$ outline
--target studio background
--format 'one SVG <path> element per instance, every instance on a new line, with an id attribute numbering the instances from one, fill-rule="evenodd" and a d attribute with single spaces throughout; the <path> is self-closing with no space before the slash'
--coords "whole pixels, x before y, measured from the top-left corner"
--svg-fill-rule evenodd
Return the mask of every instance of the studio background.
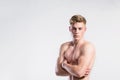
<path id="1" fill-rule="evenodd" d="M 56 61 L 59 54 L 59 50 L 60 46 L 63 42 L 69 41 L 72 39 L 68 29 L 70 17 L 74 15 L 75 14 L 80 14 L 84 16 L 87 20 L 87 30 L 85 34 L 85 39 L 89 40 L 90 41 L 95 45 L 96 49 L 96 59 L 93 70 L 92 69 L 90 80 L 120 80 L 119 74 L 120 72 L 120 62 L 119 64 L 120 58 L 120 23 L 120 1 L 118 0 L 0 0 L 0 80 L 68 80 L 68 77 L 60 77 L 55 75 L 55 71 Z"/>

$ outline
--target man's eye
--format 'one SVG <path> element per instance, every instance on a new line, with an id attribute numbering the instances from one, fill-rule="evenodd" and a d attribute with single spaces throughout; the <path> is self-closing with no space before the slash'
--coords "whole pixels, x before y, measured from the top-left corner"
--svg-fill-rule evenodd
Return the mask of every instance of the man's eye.
<path id="1" fill-rule="evenodd" d="M 76 30 L 76 28 L 71 28 L 74 30 Z"/>
<path id="2" fill-rule="evenodd" d="M 79 30 L 82 30 L 82 28 L 79 28 Z"/>

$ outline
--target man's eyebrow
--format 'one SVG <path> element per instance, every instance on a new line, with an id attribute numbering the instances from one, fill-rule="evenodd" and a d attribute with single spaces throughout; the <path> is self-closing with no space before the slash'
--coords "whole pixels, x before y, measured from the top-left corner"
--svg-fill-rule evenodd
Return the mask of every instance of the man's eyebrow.
<path id="1" fill-rule="evenodd" d="M 72 26 L 72 28 L 76 28 L 77 27 Z M 82 28 L 83 27 L 79 27 L 77 28 Z"/>
<path id="2" fill-rule="evenodd" d="M 72 26 L 72 28 L 77 28 L 73 26 Z"/>

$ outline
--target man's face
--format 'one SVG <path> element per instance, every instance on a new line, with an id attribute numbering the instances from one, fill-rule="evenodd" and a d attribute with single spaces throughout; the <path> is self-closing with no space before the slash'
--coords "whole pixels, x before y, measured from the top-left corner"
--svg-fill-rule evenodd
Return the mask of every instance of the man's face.
<path id="1" fill-rule="evenodd" d="M 80 40 L 83 36 L 85 31 L 86 31 L 86 27 L 84 23 L 82 22 L 78 22 L 74 24 L 69 27 L 70 30 L 74 39 L 76 40 Z"/>

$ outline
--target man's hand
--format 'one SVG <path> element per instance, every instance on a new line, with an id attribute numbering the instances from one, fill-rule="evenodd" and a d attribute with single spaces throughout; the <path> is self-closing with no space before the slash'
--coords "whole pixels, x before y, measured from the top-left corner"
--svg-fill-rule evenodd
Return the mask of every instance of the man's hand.
<path id="1" fill-rule="evenodd" d="M 89 74 L 91 70 L 92 69 L 87 69 L 85 75 L 85 76 L 89 75 Z"/>
<path id="2" fill-rule="evenodd" d="M 62 68 L 63 68 L 65 67 L 63 66 L 67 64 L 67 60 L 64 60 L 62 63 Z"/>

